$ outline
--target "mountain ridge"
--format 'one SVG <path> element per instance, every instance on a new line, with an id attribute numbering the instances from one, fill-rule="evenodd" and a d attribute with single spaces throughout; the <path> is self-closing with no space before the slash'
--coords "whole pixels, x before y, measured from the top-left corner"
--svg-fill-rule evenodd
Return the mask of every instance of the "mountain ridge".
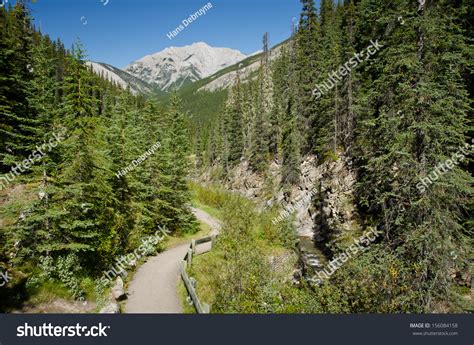
<path id="1" fill-rule="evenodd" d="M 216 47 L 212 47 L 204 42 L 197 42 L 190 45 L 179 47 L 171 46 L 159 52 L 145 56 L 123 68 L 124 71 L 152 85 L 155 85 L 160 91 L 169 91 L 174 89 L 178 89 L 188 84 L 205 78 L 217 72 L 222 69 L 235 64 L 247 58 L 247 56 L 239 51 L 230 48 Z"/>
<path id="2" fill-rule="evenodd" d="M 121 69 L 106 63 L 93 61 L 87 61 L 86 65 L 92 68 L 92 69 L 97 75 L 101 76 L 105 79 L 114 82 L 120 86 L 124 89 L 130 88 L 130 90 L 134 95 L 141 94 L 150 94 L 154 92 L 154 90 L 152 86 L 146 82 L 136 77 Z"/>

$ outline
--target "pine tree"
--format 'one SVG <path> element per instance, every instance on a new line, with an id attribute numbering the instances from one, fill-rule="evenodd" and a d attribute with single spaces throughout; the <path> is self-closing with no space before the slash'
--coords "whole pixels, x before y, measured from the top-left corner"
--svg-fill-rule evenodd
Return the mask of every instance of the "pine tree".
<path id="1" fill-rule="evenodd" d="M 294 33 L 289 44 L 289 51 L 287 56 L 285 51 L 281 58 L 281 62 L 277 62 L 277 71 L 280 70 L 281 76 L 275 78 L 275 84 L 283 97 L 280 97 L 279 108 L 282 113 L 283 122 L 282 135 L 282 187 L 287 190 L 299 182 L 301 157 L 301 137 L 298 122 L 302 120 L 298 113 L 298 108 L 295 99 L 298 95 L 297 80 L 298 77 L 296 65 L 297 61 L 296 49 L 296 38 Z"/>
<path id="2" fill-rule="evenodd" d="M 0 127 L 1 138 L 0 163 L 4 172 L 8 171 L 10 166 L 20 163 L 36 145 L 35 127 L 36 119 L 27 101 L 27 93 L 28 85 L 32 77 L 29 69 L 30 53 L 32 41 L 32 30 L 28 11 L 22 2 L 17 2 L 13 9 L 5 14 L 3 9 L 0 17 L 2 32 L 0 55 L 0 66 L 1 70 L 0 77 L 0 112 L 2 116 Z"/>
<path id="3" fill-rule="evenodd" d="M 51 239 L 52 225 L 60 214 L 50 206 L 51 195 L 58 192 L 57 186 L 52 183 L 59 173 L 60 158 L 58 152 L 64 133 L 64 129 L 59 124 L 56 117 L 57 112 L 54 106 L 54 93 L 58 86 L 54 78 L 54 65 L 49 58 L 50 42 L 45 38 L 39 37 L 37 42 L 30 49 L 31 60 L 29 67 L 33 78 L 27 88 L 27 99 L 29 107 L 37 119 L 35 127 L 31 132 L 36 140 L 37 146 L 29 156 L 35 161 L 31 167 L 30 182 L 40 185 L 34 190 L 36 198 L 24 206 L 20 220 L 13 227 L 13 241 L 20 244 L 20 251 L 17 260 L 22 260 L 26 257 L 45 254 L 42 249 L 52 244 Z"/>
<path id="4" fill-rule="evenodd" d="M 356 123 L 357 119 L 356 112 L 357 105 L 356 103 L 357 85 L 360 78 L 360 72 L 351 68 L 342 83 L 341 88 L 341 108 L 342 116 L 340 130 L 341 128 L 341 141 L 346 148 L 350 148 L 354 142 Z M 341 55 L 343 61 L 348 61 L 355 55 L 356 36 L 357 26 L 356 21 L 357 17 L 356 12 L 355 2 L 347 0 L 342 10 L 343 12 L 341 26 L 344 34 L 342 36 L 342 49 L 343 51 Z"/>
<path id="5" fill-rule="evenodd" d="M 275 60 L 272 66 L 272 78 L 274 90 L 273 95 L 273 104 L 272 115 L 270 119 L 270 135 L 271 141 L 276 147 L 271 148 L 271 152 L 278 156 L 281 156 L 282 136 L 283 128 L 287 125 L 284 121 L 287 106 L 289 90 L 289 79 L 291 78 L 289 68 L 289 54 L 286 47 L 283 46 L 280 57 Z"/>
<path id="6" fill-rule="evenodd" d="M 254 115 L 258 106 L 255 101 L 256 85 L 252 81 L 242 85 L 243 100 L 242 109 L 243 133 L 243 140 L 244 144 L 243 151 L 243 156 L 245 160 L 249 161 L 252 154 L 252 144 L 254 136 L 255 126 L 255 117 Z"/>
<path id="7" fill-rule="evenodd" d="M 256 172 L 263 172 L 266 168 L 269 159 L 270 149 L 276 152 L 277 144 L 275 134 L 271 132 L 270 114 L 273 109 L 273 86 L 271 78 L 271 70 L 269 64 L 268 33 L 265 33 L 263 40 L 263 52 L 260 65 L 258 80 L 258 92 L 256 100 L 257 107 L 255 109 L 254 122 L 250 145 L 250 165 Z M 271 142 L 271 139 L 275 139 L 275 142 Z"/>
<path id="8" fill-rule="evenodd" d="M 298 134 L 298 127 L 296 121 L 297 117 L 293 114 L 294 108 L 292 101 L 292 96 L 288 100 L 285 118 L 286 126 L 283 135 L 283 150 L 282 173 L 282 183 L 284 188 L 287 189 L 291 187 L 289 186 L 295 185 L 299 182 L 300 170 L 300 146 L 299 142 L 300 138 Z"/>
<path id="9" fill-rule="evenodd" d="M 244 145 L 243 133 L 244 123 L 242 119 L 243 112 L 242 105 L 243 100 L 239 73 L 237 75 L 235 85 L 229 94 L 228 100 L 224 110 L 224 118 L 227 119 L 227 123 L 229 146 L 229 155 L 228 160 L 231 165 L 238 163 L 243 155 Z"/>
<path id="10" fill-rule="evenodd" d="M 321 3 L 321 20 L 320 31 L 321 35 L 319 48 L 324 53 L 319 55 L 318 68 L 321 74 L 318 79 L 317 88 L 321 87 L 324 92 L 322 96 L 314 101 L 317 105 L 317 116 L 313 117 L 311 129 L 312 143 L 317 152 L 324 153 L 329 150 L 336 152 L 339 142 L 340 132 L 342 127 L 341 122 L 341 82 L 342 80 L 337 71 L 342 62 L 340 58 L 341 52 L 340 16 L 334 7 L 332 0 L 323 0 Z"/>
<path id="11" fill-rule="evenodd" d="M 57 225 L 57 244 L 52 246 L 51 250 L 62 251 L 82 252 L 81 259 L 90 265 L 92 261 L 97 261 L 98 256 L 104 260 L 111 254 L 115 240 L 112 227 L 115 216 L 111 207 L 115 202 L 110 183 L 112 174 L 105 142 L 102 120 L 95 112 L 97 100 L 93 98 L 94 90 L 92 73 L 84 65 L 84 52 L 80 43 L 74 45 L 73 54 L 68 59 L 68 66 L 64 87 L 65 93 L 63 109 L 68 130 L 67 138 L 61 146 L 63 158 L 62 169 L 59 179 L 60 192 L 51 200 L 56 203 L 55 207 L 62 210 L 62 216 Z"/>
<path id="12" fill-rule="evenodd" d="M 403 26 L 396 27 L 384 41 L 386 48 L 377 57 L 381 62 L 371 70 L 379 70 L 374 89 L 369 95 L 372 118 L 364 121 L 364 131 L 359 144 L 366 162 L 364 166 L 360 192 L 363 200 L 378 217 L 386 242 L 394 253 L 400 254 L 396 270 L 404 272 L 404 283 L 410 285 L 410 290 L 420 292 L 409 297 L 400 295 L 392 297 L 412 310 L 421 311 L 434 310 L 437 301 L 444 299 L 452 282 L 446 272 L 452 264 L 452 258 L 449 253 L 459 253 L 459 261 L 462 266 L 468 251 L 464 244 L 467 231 L 461 222 L 466 207 L 464 202 L 470 194 L 470 178 L 463 170 L 456 167 L 436 179 L 434 184 L 425 186 L 420 182 L 435 169 L 438 164 L 445 161 L 465 143 L 466 116 L 470 106 L 460 73 L 466 66 L 466 40 L 458 26 L 450 17 L 443 15 L 454 10 L 446 3 L 418 3 L 401 2 L 399 6 L 412 11 Z"/>
<path id="13" fill-rule="evenodd" d="M 137 134 L 141 129 L 132 122 L 134 118 L 132 111 L 133 103 L 132 96 L 126 92 L 121 92 L 117 95 L 110 95 L 109 97 L 114 99 L 114 103 L 109 104 L 110 109 L 105 110 L 105 113 L 111 117 L 107 120 L 107 140 L 111 161 L 110 168 L 113 174 L 110 183 L 114 192 L 116 203 L 114 207 L 117 215 L 114 221 L 113 231 L 115 235 L 115 239 L 109 243 L 112 248 L 127 248 L 129 240 L 130 234 L 133 230 L 135 225 L 134 213 L 135 209 L 133 201 L 133 197 L 137 192 L 134 188 L 134 181 L 135 171 L 128 173 L 124 170 L 131 164 L 131 162 L 138 157 L 136 148 L 137 144 L 135 141 Z"/>
<path id="14" fill-rule="evenodd" d="M 191 213 L 189 208 L 191 196 L 187 184 L 187 178 L 189 171 L 189 155 L 190 151 L 187 128 L 185 126 L 185 115 L 180 109 L 180 100 L 177 95 L 173 95 L 166 116 L 166 130 L 163 134 L 160 151 L 161 162 L 160 171 L 160 188 L 157 193 L 157 199 L 154 200 L 157 206 L 158 212 L 157 216 L 161 217 L 163 222 L 170 231 L 182 233 L 197 231 L 194 217 Z"/>
<path id="15" fill-rule="evenodd" d="M 46 142 L 52 138 L 54 132 L 59 132 L 63 129 L 59 122 L 57 108 L 55 105 L 55 91 L 59 86 L 55 79 L 55 60 L 50 57 L 50 41 L 40 36 L 37 43 L 31 47 L 30 55 L 31 55 L 30 69 L 32 76 L 32 80 L 28 86 L 27 95 L 27 99 L 30 107 L 35 114 L 36 119 L 36 123 L 34 131 L 37 145 Z M 58 158 L 48 154 L 41 159 L 41 167 L 38 168 L 40 176 L 45 176 L 57 173 L 57 164 Z"/>
<path id="16" fill-rule="evenodd" d="M 312 152 L 315 146 L 312 132 L 314 129 L 314 123 L 317 112 L 312 91 L 315 87 L 320 68 L 318 64 L 320 57 L 318 56 L 320 44 L 320 25 L 313 0 L 300 0 L 303 6 L 296 36 L 296 57 L 295 72 L 297 76 L 297 97 L 295 98 L 297 110 L 299 117 L 298 124 L 300 133 L 304 136 L 301 149 L 303 154 Z"/>

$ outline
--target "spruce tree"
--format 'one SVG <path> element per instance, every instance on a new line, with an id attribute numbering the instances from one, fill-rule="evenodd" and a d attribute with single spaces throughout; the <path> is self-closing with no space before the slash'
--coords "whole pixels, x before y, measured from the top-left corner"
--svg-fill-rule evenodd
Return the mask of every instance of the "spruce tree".
<path id="1" fill-rule="evenodd" d="M 300 133 L 304 136 L 301 149 L 303 154 L 312 153 L 315 147 L 313 133 L 314 129 L 313 123 L 317 114 L 316 105 L 313 95 L 313 90 L 315 87 L 318 75 L 321 71 L 318 64 L 320 48 L 320 25 L 314 2 L 314 0 L 300 0 L 303 6 L 296 36 L 296 58 L 295 71 L 298 82 L 295 84 L 297 88 L 297 98 L 295 98 L 297 110 L 299 117 L 298 124 Z"/>
<path id="2" fill-rule="evenodd" d="M 250 145 L 250 165 L 252 169 L 258 172 L 263 172 L 266 168 L 270 154 L 271 147 L 275 153 L 277 146 L 275 134 L 271 132 L 270 114 L 273 109 L 273 87 L 271 77 L 271 70 L 269 64 L 268 33 L 265 33 L 263 40 L 263 51 L 260 63 L 259 75 L 257 80 L 258 86 L 258 91 L 255 101 L 257 105 L 255 109 L 252 135 Z M 272 143 L 270 139 L 275 139 L 275 142 Z"/>
<path id="3" fill-rule="evenodd" d="M 163 222 L 170 231 L 183 233 L 196 231 L 196 225 L 194 217 L 191 213 L 190 208 L 190 204 L 191 196 L 187 184 L 187 179 L 189 172 L 189 159 L 190 149 L 189 144 L 188 131 L 185 125 L 185 116 L 180 107 L 180 99 L 174 93 L 165 118 L 166 130 L 163 134 L 159 156 L 161 157 L 159 182 L 160 186 L 157 192 L 157 198 L 153 201 L 156 203 L 158 212 L 157 216 L 161 217 Z"/>
<path id="4" fill-rule="evenodd" d="M 2 32 L 0 55 L 0 66 L 1 70 L 0 77 L 0 111 L 2 118 L 0 125 L 1 140 L 0 161 L 3 172 L 7 172 L 10 167 L 21 162 L 36 145 L 37 139 L 35 132 L 36 119 L 27 101 L 28 91 L 28 85 L 32 78 L 29 68 L 32 37 L 31 20 L 27 9 L 23 2 L 17 2 L 12 10 L 4 14 L 4 8 L 0 17 Z"/>
<path id="5" fill-rule="evenodd" d="M 435 309 L 437 301 L 445 299 L 452 283 L 451 277 L 445 274 L 453 264 L 452 252 L 460 257 L 455 265 L 463 266 L 469 251 L 465 244 L 467 232 L 460 220 L 467 211 L 465 203 L 471 192 L 469 186 L 472 179 L 466 172 L 457 167 L 436 177 L 437 182 L 425 187 L 422 182 L 428 176 L 434 176 L 434 172 L 439 163 L 444 162 L 465 144 L 466 120 L 469 104 L 461 74 L 467 63 L 466 54 L 466 40 L 458 26 L 447 14 L 454 10 L 445 2 L 416 4 L 406 1 L 397 5 L 409 11 L 404 25 L 396 27 L 384 40 L 386 47 L 376 58 L 381 62 L 372 68 L 372 72 L 379 71 L 369 98 L 372 117 L 363 122 L 364 131 L 359 143 L 365 161 L 360 188 L 361 200 L 376 214 L 386 242 L 397 257 L 395 270 L 404 274 L 403 281 L 410 286 L 410 290 L 420 292 L 409 296 L 392 296 L 411 310 L 422 312 Z M 380 22 L 389 21 L 390 12 L 386 12 L 385 18 Z"/>
<path id="6" fill-rule="evenodd" d="M 300 174 L 301 152 L 301 140 L 305 137 L 300 134 L 300 128 L 297 122 L 302 120 L 298 113 L 298 106 L 295 100 L 298 94 L 297 82 L 298 78 L 296 63 L 297 63 L 296 46 L 296 38 L 294 33 L 289 43 L 289 49 L 288 54 L 284 51 L 280 61 L 277 62 L 276 71 L 280 73 L 280 77 L 275 76 L 275 84 L 283 97 L 279 97 L 278 103 L 281 114 L 283 127 L 282 132 L 282 186 L 286 192 L 292 185 L 296 185 L 299 181 Z"/>
<path id="7" fill-rule="evenodd" d="M 243 113 L 242 104 L 243 100 L 240 79 L 239 75 L 237 74 L 235 85 L 230 92 L 227 103 L 224 110 L 224 118 L 227 119 L 228 136 L 229 144 L 229 164 L 233 165 L 239 162 L 243 154 L 244 144 L 243 134 L 244 124 L 242 119 Z"/>
<path id="8" fill-rule="evenodd" d="M 115 204 L 114 197 L 110 183 L 112 173 L 106 144 L 102 119 L 97 116 L 96 109 L 97 100 L 93 98 L 94 91 L 93 76 L 89 70 L 84 66 L 84 52 L 81 44 L 77 43 L 73 48 L 73 55 L 68 56 L 68 65 L 64 85 L 65 95 L 62 109 L 68 130 L 67 138 L 61 146 L 63 155 L 62 170 L 59 178 L 60 192 L 55 196 L 56 207 L 63 210 L 63 215 L 58 224 L 58 244 L 51 248 L 58 251 L 69 251 L 73 252 L 82 251 L 81 259 L 90 265 L 92 261 L 96 261 L 98 257 L 103 259 L 109 256 L 114 249 L 115 237 L 112 226 L 115 216 L 111 206 Z"/>

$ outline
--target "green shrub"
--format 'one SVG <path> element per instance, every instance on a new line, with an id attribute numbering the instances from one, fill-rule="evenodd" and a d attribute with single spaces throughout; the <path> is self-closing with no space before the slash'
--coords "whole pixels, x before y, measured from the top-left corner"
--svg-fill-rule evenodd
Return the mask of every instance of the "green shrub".
<path id="1" fill-rule="evenodd" d="M 84 297 L 85 293 L 81 286 L 81 281 L 80 277 L 82 270 L 78 257 L 74 254 L 69 254 L 66 256 L 60 256 L 55 259 L 50 256 L 43 256 L 39 258 L 39 272 L 33 272 L 28 279 L 27 287 L 36 288 L 45 283 L 52 280 L 58 281 L 67 287 L 72 297 L 76 299 Z"/>
<path id="2" fill-rule="evenodd" d="M 190 188 L 193 195 L 194 199 L 203 204 L 213 207 L 217 209 L 221 209 L 224 205 L 226 199 L 229 193 L 225 191 L 222 187 L 218 186 L 213 186 L 205 187 L 195 183 L 190 182 Z"/>

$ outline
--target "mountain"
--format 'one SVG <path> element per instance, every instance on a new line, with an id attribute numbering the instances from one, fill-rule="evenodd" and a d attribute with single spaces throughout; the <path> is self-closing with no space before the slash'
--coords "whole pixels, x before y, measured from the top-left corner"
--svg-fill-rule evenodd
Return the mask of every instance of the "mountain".
<path id="1" fill-rule="evenodd" d="M 128 86 L 133 94 L 149 94 L 153 92 L 153 87 L 146 82 L 120 69 L 105 63 L 89 61 L 85 63 L 89 66 L 91 66 L 94 72 L 105 79 L 112 81 L 116 83 L 126 90 Z"/>
<path id="2" fill-rule="evenodd" d="M 198 91 L 216 91 L 229 88 L 231 86 L 235 83 L 238 72 L 241 80 L 244 81 L 249 80 L 255 77 L 259 68 L 262 55 L 262 51 L 260 50 L 250 55 L 244 60 L 227 68 L 220 70 L 208 78 L 204 79 L 200 85 Z M 282 47 L 284 46 L 286 41 L 285 41 L 270 49 L 269 57 L 271 61 L 280 56 Z"/>
<path id="3" fill-rule="evenodd" d="M 124 70 L 134 76 L 151 84 L 156 86 L 159 90 L 166 91 L 179 88 L 187 84 L 200 80 L 209 76 L 224 68 L 235 64 L 243 60 L 247 57 L 239 51 L 228 48 L 220 48 L 212 47 L 203 42 L 195 43 L 194 44 L 182 47 L 170 47 L 160 52 L 146 56 L 131 64 L 125 67 Z"/>
<path id="4" fill-rule="evenodd" d="M 180 96 L 185 99 L 194 98 L 194 93 L 207 91 L 213 93 L 224 92 L 235 83 L 237 74 L 239 74 L 241 81 L 245 82 L 254 78 L 257 76 L 262 56 L 262 51 L 257 51 L 244 59 L 234 64 L 222 69 L 207 77 L 188 85 L 182 87 L 179 91 Z M 273 60 L 280 56 L 283 47 L 287 46 L 289 39 L 288 39 L 277 44 L 271 48 L 269 56 L 270 60 Z M 164 95 L 165 99 L 168 96 Z"/>
<path id="5" fill-rule="evenodd" d="M 262 56 L 262 52 L 256 52 L 243 60 L 218 71 L 210 76 L 184 86 L 178 90 L 178 94 L 182 100 L 182 109 L 188 113 L 191 119 L 191 125 L 204 125 L 213 119 L 215 114 L 221 111 L 227 97 L 227 91 L 235 82 L 237 73 L 239 73 L 241 81 L 245 82 L 254 78 L 258 75 L 258 70 Z M 289 39 L 279 43 L 270 49 L 270 60 L 277 58 L 281 53 L 283 47 L 288 45 Z M 164 103 L 169 102 L 170 94 L 164 94 L 159 99 Z"/>

